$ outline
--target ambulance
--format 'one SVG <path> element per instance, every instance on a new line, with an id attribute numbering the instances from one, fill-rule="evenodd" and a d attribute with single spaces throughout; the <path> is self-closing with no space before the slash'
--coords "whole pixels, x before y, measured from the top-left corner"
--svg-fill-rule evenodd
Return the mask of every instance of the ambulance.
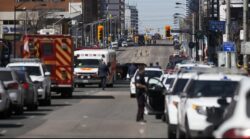
<path id="1" fill-rule="evenodd" d="M 98 69 L 99 65 L 102 60 L 107 64 L 109 68 L 110 74 L 107 78 L 107 86 L 109 87 L 113 87 L 113 85 L 116 79 L 116 62 L 117 64 L 116 57 L 116 51 L 111 49 L 100 49 L 96 48 L 98 49 L 84 49 L 76 50 L 74 53 L 74 82 L 75 86 L 82 87 L 83 87 L 87 84 L 98 84 L 100 88 L 101 84 L 101 80 L 98 76 Z"/>

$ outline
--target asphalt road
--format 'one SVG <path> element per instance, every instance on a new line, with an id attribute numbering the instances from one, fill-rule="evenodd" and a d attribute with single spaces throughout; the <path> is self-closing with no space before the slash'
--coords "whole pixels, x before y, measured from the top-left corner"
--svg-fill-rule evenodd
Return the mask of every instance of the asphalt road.
<path id="1" fill-rule="evenodd" d="M 120 81 L 115 84 L 114 88 L 108 88 L 104 91 L 94 85 L 83 88 L 76 88 L 72 98 L 68 99 L 55 95 L 53 97 L 51 106 L 41 106 L 38 111 L 25 111 L 24 114 L 19 116 L 15 115 L 8 119 L 0 119 L 0 138 L 167 138 L 167 125 L 160 120 L 156 120 L 154 116 L 144 116 L 148 123 L 140 123 L 136 122 L 137 104 L 135 99 L 130 97 L 128 82 Z M 169 55 L 173 52 L 173 48 L 168 46 L 146 46 L 144 47 L 136 47 L 120 48 L 117 52 L 117 59 L 119 63 L 143 62 L 147 64 L 158 61 L 163 68 L 167 64 Z"/>
<path id="2" fill-rule="evenodd" d="M 72 138 L 152 138 L 167 138 L 167 125 L 160 120 L 156 120 L 154 116 L 148 115 L 145 118 L 148 123 L 139 123 L 135 121 L 137 109 L 136 99 L 130 98 L 129 91 L 129 87 L 128 83 L 120 82 L 115 85 L 114 88 L 108 88 L 104 91 L 94 85 L 83 88 L 79 88 L 75 90 L 73 98 L 69 99 L 62 98 L 59 96 L 54 96 L 52 102 L 52 106 L 44 107 L 39 107 L 39 110 L 33 112 L 29 111 L 25 111 L 24 115 L 18 116 L 13 115 L 10 119 L 0 120 L 0 137 L 3 138 Z"/>

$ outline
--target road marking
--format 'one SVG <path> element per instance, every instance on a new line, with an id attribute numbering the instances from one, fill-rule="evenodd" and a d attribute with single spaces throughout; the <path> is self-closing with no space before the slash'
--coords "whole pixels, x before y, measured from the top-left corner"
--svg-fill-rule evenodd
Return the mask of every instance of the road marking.
<path id="1" fill-rule="evenodd" d="M 83 116 L 84 120 L 85 119 L 89 117 L 86 115 Z"/>
<path id="2" fill-rule="evenodd" d="M 88 126 L 86 124 L 82 124 L 82 125 L 80 126 L 84 128 Z"/>
<path id="3" fill-rule="evenodd" d="M 2 130 L 0 133 L 0 135 L 5 135 L 3 134 L 7 133 L 7 130 Z"/>
<path id="4" fill-rule="evenodd" d="M 144 129 L 140 129 L 139 132 L 140 134 L 144 134 Z"/>

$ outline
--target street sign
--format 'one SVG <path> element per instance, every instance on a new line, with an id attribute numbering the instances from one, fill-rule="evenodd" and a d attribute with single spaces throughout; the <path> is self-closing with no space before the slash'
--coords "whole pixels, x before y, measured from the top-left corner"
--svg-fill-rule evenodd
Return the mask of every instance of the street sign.
<path id="1" fill-rule="evenodd" d="M 236 47 L 234 42 L 224 42 L 222 45 L 223 51 L 226 52 L 235 52 L 235 49 Z"/>
<path id="2" fill-rule="evenodd" d="M 250 54 L 250 42 L 242 42 L 241 45 L 241 54 Z"/>
<path id="3" fill-rule="evenodd" d="M 220 32 L 225 32 L 225 21 L 210 20 L 209 23 L 209 30 L 217 32 L 219 31 Z"/>

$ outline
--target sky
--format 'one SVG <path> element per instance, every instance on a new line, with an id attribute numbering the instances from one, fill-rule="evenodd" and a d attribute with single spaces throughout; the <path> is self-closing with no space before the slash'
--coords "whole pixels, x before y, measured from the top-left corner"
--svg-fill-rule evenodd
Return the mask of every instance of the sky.
<path id="1" fill-rule="evenodd" d="M 173 29 L 174 25 L 174 20 L 173 15 L 174 13 L 178 13 L 185 14 L 185 9 L 186 9 L 185 5 L 178 6 L 183 8 L 175 8 L 176 6 L 176 2 L 180 2 L 184 4 L 186 0 L 126 0 L 126 3 L 130 5 L 136 5 L 139 13 L 139 33 L 145 33 L 145 29 L 148 28 L 150 28 L 155 29 L 151 31 L 152 34 L 159 31 L 160 29 L 160 33 L 163 34 L 164 30 L 164 28 L 166 25 L 170 25 Z"/>

